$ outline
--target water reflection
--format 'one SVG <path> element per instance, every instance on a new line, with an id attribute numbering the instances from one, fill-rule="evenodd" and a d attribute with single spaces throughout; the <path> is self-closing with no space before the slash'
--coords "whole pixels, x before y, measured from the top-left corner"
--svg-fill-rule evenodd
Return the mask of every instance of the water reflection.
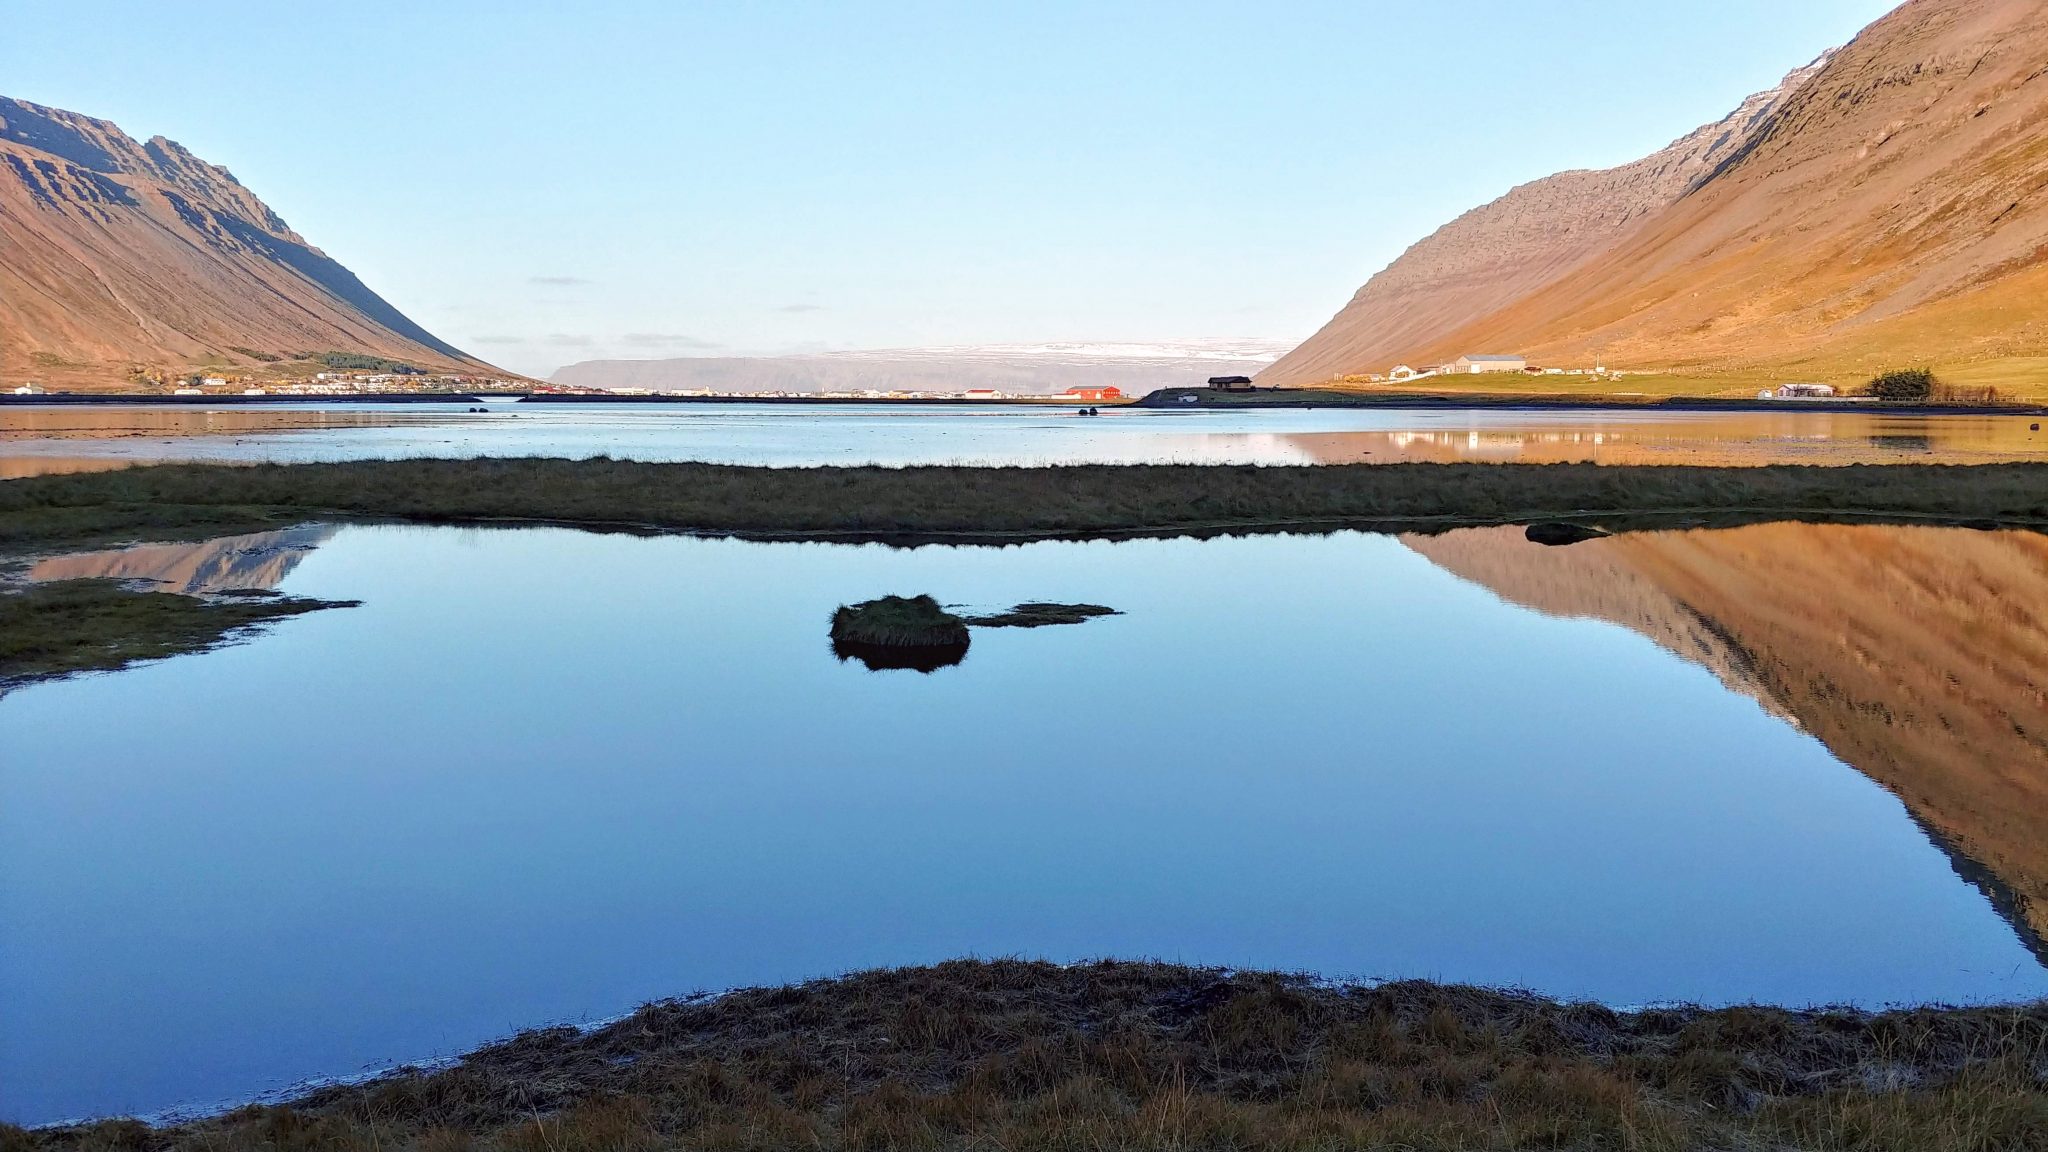
<path id="1" fill-rule="evenodd" d="M 334 535 L 335 526 L 312 523 L 279 530 L 220 538 L 192 543 L 143 545 L 110 550 L 69 554 L 40 560 L 28 568 L 27 579 L 38 582 L 98 578 L 146 581 L 168 591 L 197 594 L 276 589 L 311 552 Z"/>
<path id="2" fill-rule="evenodd" d="M 1535 545 L 1518 528 L 1405 539 L 1355 535 L 908 548 L 347 525 L 273 571 L 287 594 L 365 601 L 350 613 L 314 614 L 236 647 L 14 692 L 0 706 L 0 1118 L 17 1121 L 208 1102 L 470 1046 L 518 1025 L 609 1016 L 652 997 L 962 955 L 1123 956 L 1515 985 L 1621 1003 L 2028 999 L 2048 992 L 2048 971 L 1975 884 L 2032 929 L 2048 872 L 2048 773 L 2041 744 L 2048 558 L 2036 536 L 1785 525 Z M 835 606 L 907 588 L 953 604 L 1110 603 L 1129 613 L 1074 627 L 981 632 L 971 661 L 938 675 L 872 675 L 821 657 L 819 627 Z M 104 553 L 79 565 L 186 580 L 234 563 L 149 563 Z"/>
<path id="3" fill-rule="evenodd" d="M 2034 533 L 1777 523 L 1722 531 L 1631 534 L 1555 550 L 1534 546 L 1513 529 L 1464 531 L 1438 537 L 1407 537 L 1408 545 L 1440 566 L 1518 603 L 1554 615 L 1605 620 L 1623 625 L 1715 673 L 1724 683 L 1816 736 L 1838 757 L 1899 796 L 1944 847 L 1952 848 L 1958 869 L 2007 909 L 2038 954 L 2048 929 L 2048 538 Z"/>
<path id="4" fill-rule="evenodd" d="M 909 671 L 930 674 L 941 669 L 960 665 L 968 655 L 972 640 L 946 645 L 878 645 L 835 639 L 830 642 L 833 653 L 841 663 L 855 662 L 872 672 Z"/>
<path id="5" fill-rule="evenodd" d="M 2048 442 L 2029 418 L 2013 416 L 1922 416 L 1847 412 L 1641 413 L 1618 411 L 1571 413 L 1529 411 L 1501 421 L 1498 413 L 1479 413 L 1489 419 L 1471 420 L 1465 413 L 1442 413 L 1437 425 L 1390 430 L 1293 435 L 1288 439 L 1315 462 L 1327 464 L 1419 462 L 1448 463 L 1597 463 L 1617 465 L 1753 466 L 1776 463 L 1835 465 L 1862 463 L 1979 463 L 2048 459 Z"/>
<path id="6" fill-rule="evenodd" d="M 551 456 L 770 465 L 1316 464 L 1321 463 L 1478 462 L 1742 465 L 1882 462 L 1965 463 L 2048 459 L 2048 439 L 2026 417 L 1797 411 L 1736 413 L 1608 410 L 1358 409 L 1226 411 L 1107 410 L 1097 419 L 1078 419 L 1062 408 L 996 405 L 946 408 L 864 405 L 823 408 L 736 404 L 497 405 L 479 413 L 468 406 L 411 404 L 204 409 L 128 407 L 0 408 L 0 477 L 167 461 L 294 462 L 406 457 Z"/>
<path id="7" fill-rule="evenodd" d="M 0 443 L 49 440 L 91 441 L 161 438 L 230 437 L 288 432 L 408 426 L 423 427 L 453 423 L 475 405 L 406 404 L 389 405 L 351 404 L 222 406 L 113 404 L 107 405 L 0 406 Z"/>

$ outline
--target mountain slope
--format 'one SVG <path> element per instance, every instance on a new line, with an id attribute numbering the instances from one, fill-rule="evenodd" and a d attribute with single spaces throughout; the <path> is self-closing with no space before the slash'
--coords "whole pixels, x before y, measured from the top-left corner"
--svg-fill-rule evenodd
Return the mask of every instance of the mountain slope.
<path id="1" fill-rule="evenodd" d="M 309 244 L 231 174 L 161 137 L 140 144 L 107 121 L 0 97 L 0 377 L 79 386 L 119 385 L 132 365 L 178 369 L 198 363 L 260 363 L 237 348 L 274 355 L 306 351 L 366 352 L 440 368 L 473 370 L 487 367 L 412 322 L 337 262 Z"/>
<path id="2" fill-rule="evenodd" d="M 1602 251 L 1507 304 L 1478 301 L 1462 321 L 1431 327 L 1403 341 L 1398 356 L 1426 363 L 1471 351 L 1515 351 L 1548 362 L 1588 362 L 1596 352 L 1627 367 L 1791 368 L 1850 379 L 1887 364 L 1927 362 L 1948 366 L 2048 354 L 2048 42 L 2048 0 L 1911 0 L 1870 27 L 1763 117 L 1745 141 L 1685 193 Z M 1313 376 L 1385 366 L 1337 359 L 1295 362 Z"/>
<path id="3" fill-rule="evenodd" d="M 1733 113 L 1682 138 L 1647 158 L 1613 169 L 1567 171 L 1517 187 L 1498 200 L 1468 212 L 1415 245 L 1365 285 L 1328 324 L 1260 377 L 1265 384 L 1300 385 L 1356 372 L 1381 371 L 1440 335 L 1511 303 L 1607 250 L 1737 153 L 1792 93 L 1817 74 L 1828 59 L 1825 55 L 1770 90 L 1750 97 Z"/>

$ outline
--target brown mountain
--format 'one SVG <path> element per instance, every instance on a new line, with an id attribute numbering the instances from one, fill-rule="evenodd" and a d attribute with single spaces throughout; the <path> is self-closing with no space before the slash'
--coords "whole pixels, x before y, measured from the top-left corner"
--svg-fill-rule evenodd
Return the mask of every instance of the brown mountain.
<path id="1" fill-rule="evenodd" d="M 1358 372 L 1383 371 L 1449 330 L 1516 301 L 1607 250 L 1737 152 L 1787 97 L 1820 70 L 1827 57 L 1790 74 L 1778 87 L 1751 97 L 1722 121 L 1702 127 L 1649 157 L 1614 169 L 1565 171 L 1518 187 L 1496 201 L 1466 213 L 1423 240 L 1366 283 L 1335 319 L 1261 376 L 1265 383 L 1304 384 Z"/>
<path id="2" fill-rule="evenodd" d="M 0 97 L 0 379 L 85 387 L 120 385 L 134 366 L 179 370 L 201 364 L 262 368 L 267 358 L 317 350 L 366 353 L 439 369 L 487 371 L 488 367 L 433 336 L 361 283 L 349 270 L 307 242 L 225 169 L 206 163 L 162 136 L 140 144 L 107 121 Z"/>
<path id="3" fill-rule="evenodd" d="M 1715 673 L 1723 682 L 1819 739 L 1839 758 L 1897 795 L 1967 879 L 1984 887 L 2038 951 L 2048 950 L 2048 755 L 2048 539 L 2034 533 L 1785 523 L 1728 530 L 1629 534 L 1556 549 L 1529 543 L 1518 529 L 1487 529 L 1405 539 L 1408 546 L 1447 570 L 1516 602 L 1552 615 L 1602 619 L 1623 625 Z"/>
<path id="4" fill-rule="evenodd" d="M 1615 195 L 1614 211 L 1592 224 L 1570 188 L 1635 170 L 1556 177 L 1433 236 L 1367 288 L 1322 332 L 1266 373 L 1266 382 L 1300 384 L 1352 372 L 1383 370 L 1397 359 L 1429 364 L 1469 352 L 1519 352 L 1544 362 L 1589 362 L 1598 351 L 1610 362 L 1637 367 L 1757 368 L 1798 365 L 1841 375 L 1908 360 L 1950 365 L 2048 354 L 2048 78 L 2048 0 L 1910 0 L 1785 91 L 1769 95 L 1676 185 L 1645 180 Z M 1668 200 L 1630 216 L 1644 201 Z"/>

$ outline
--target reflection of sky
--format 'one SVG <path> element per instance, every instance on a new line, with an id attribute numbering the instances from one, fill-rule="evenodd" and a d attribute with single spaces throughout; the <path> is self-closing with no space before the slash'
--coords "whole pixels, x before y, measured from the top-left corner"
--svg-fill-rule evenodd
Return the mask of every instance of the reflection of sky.
<path id="1" fill-rule="evenodd" d="M 248 644 L 102 676 L 27 687 L 0 702 L 0 1072 L 0 1115 L 18 1120 L 218 1099 L 309 1076 L 460 1049 L 519 1025 L 609 1015 L 661 995 L 970 954 L 1111 955 L 1522 985 L 1625 1003 L 1671 998 L 1789 1002 L 2017 998 L 2048 993 L 2048 976 L 1890 796 L 1702 669 L 1621 628 L 1516 609 L 1384 538 L 1357 535 L 903 550 L 518 531 L 347 527 L 303 559 L 283 590 L 366 604 L 284 621 Z M 839 603 L 917 592 L 983 607 L 1035 600 L 1103 602 L 1127 613 L 1074 627 L 979 634 L 965 664 L 930 675 L 867 672 L 831 657 L 826 620 Z"/>
<path id="2" fill-rule="evenodd" d="M 1091 419 L 1062 408 L 742 405 L 720 404 L 616 405 L 500 404 L 479 415 L 462 406 L 414 405 L 197 411 L 0 409 L 0 464 L 0 476 L 28 474 L 46 459 L 52 469 L 79 470 L 89 461 L 323 461 L 387 457 L 556 456 L 777 465 L 1151 463 L 1275 464 L 1479 460 L 1555 462 L 1763 464 L 1768 462 L 1971 461 L 2048 458 L 2048 436 L 2031 432 L 2024 417 L 1921 417 L 1815 412 L 1736 414 L 1673 412 L 1339 409 L 1186 412 L 1108 409 Z"/>

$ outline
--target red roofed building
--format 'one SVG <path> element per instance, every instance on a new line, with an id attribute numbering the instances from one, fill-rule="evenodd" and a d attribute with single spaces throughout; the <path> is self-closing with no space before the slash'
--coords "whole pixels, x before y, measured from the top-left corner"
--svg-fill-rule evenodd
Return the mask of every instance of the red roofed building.
<path id="1" fill-rule="evenodd" d="M 1112 386 L 1105 387 L 1073 387 L 1062 394 L 1062 398 L 1090 402 L 1096 402 L 1120 399 L 1123 395 L 1119 387 Z"/>

